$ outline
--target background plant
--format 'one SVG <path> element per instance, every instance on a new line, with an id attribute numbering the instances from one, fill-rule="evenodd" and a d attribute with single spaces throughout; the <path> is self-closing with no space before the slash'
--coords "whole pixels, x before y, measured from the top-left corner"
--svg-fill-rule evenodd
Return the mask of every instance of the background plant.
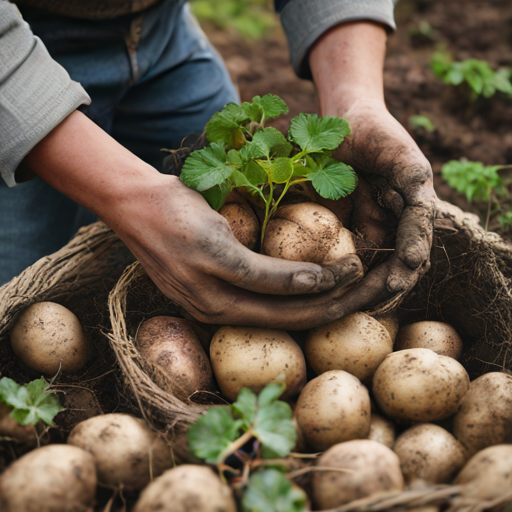
<path id="1" fill-rule="evenodd" d="M 414 115 L 409 117 L 408 121 L 414 131 L 418 132 L 421 131 L 425 131 L 430 133 L 436 130 L 436 128 L 434 124 L 431 119 L 424 115 Z"/>

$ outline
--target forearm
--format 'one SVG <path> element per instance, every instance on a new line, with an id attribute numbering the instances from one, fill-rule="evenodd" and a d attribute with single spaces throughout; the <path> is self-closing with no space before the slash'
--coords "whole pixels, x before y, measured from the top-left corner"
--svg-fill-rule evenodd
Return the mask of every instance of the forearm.
<path id="1" fill-rule="evenodd" d="M 373 22 L 359 21 L 360 22 L 345 23 L 334 27 L 317 40 L 310 52 L 309 62 L 318 94 L 322 115 L 343 115 L 357 100 L 374 101 L 384 104 L 383 77 L 383 70 L 387 36 L 384 26 Z"/>

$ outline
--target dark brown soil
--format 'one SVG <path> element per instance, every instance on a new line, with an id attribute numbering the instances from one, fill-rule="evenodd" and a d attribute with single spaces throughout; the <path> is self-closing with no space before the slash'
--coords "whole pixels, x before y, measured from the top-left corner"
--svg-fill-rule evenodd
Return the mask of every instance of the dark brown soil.
<path id="1" fill-rule="evenodd" d="M 459 90 L 443 84 L 430 72 L 430 57 L 439 44 L 444 44 L 457 60 L 472 58 L 484 59 L 494 66 L 512 66 L 512 3 L 508 0 L 493 0 L 485 2 L 474 0 L 403 0 L 398 3 L 395 13 L 398 29 L 389 39 L 385 71 L 386 98 L 389 110 L 410 132 L 431 162 L 435 173 L 435 185 L 439 196 L 466 210 L 476 211 L 475 206 L 468 204 L 465 198 L 449 187 L 440 176 L 440 167 L 449 160 L 463 157 L 489 165 L 512 163 L 512 99 L 499 94 L 490 99 L 483 99 L 473 102 Z M 301 112 L 317 112 L 318 108 L 313 83 L 296 78 L 289 63 L 288 50 L 284 34 L 279 28 L 267 41 L 248 43 L 224 32 L 209 30 L 209 36 L 224 58 L 233 78 L 239 87 L 242 100 L 248 101 L 256 94 L 274 93 L 285 99 L 291 109 L 288 117 L 278 120 L 276 127 L 286 130 L 290 118 Z M 435 123 L 436 131 L 432 133 L 414 133 L 408 122 L 409 116 L 417 114 L 426 115 Z M 434 39 L 418 35 L 418 24 L 427 21 L 434 30 Z"/>

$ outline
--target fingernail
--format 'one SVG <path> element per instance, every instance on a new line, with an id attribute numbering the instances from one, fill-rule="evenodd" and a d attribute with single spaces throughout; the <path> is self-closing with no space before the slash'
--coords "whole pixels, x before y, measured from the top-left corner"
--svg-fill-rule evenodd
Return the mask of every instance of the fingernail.
<path id="1" fill-rule="evenodd" d="M 418 268 L 422 264 L 424 260 L 423 256 L 420 251 L 416 248 L 407 249 L 404 260 L 408 267 L 414 270 Z"/>
<path id="2" fill-rule="evenodd" d="M 405 289 L 405 285 L 404 281 L 400 277 L 392 275 L 390 276 L 389 276 L 386 283 L 387 287 L 390 292 L 395 293 L 399 292 Z"/>
<path id="3" fill-rule="evenodd" d="M 314 273 L 306 271 L 302 271 L 294 274 L 293 279 L 293 284 L 294 288 L 304 289 L 305 291 L 313 288 L 317 286 L 318 280 L 318 276 Z"/>

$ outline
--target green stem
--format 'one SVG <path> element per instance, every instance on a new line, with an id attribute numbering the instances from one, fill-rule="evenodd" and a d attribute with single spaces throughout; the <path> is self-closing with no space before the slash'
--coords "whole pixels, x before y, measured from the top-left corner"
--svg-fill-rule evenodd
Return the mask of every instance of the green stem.
<path id="1" fill-rule="evenodd" d="M 252 428 L 248 429 L 243 435 L 233 442 L 222 451 L 217 460 L 216 465 L 218 466 L 222 466 L 224 462 L 228 457 L 239 449 L 245 444 L 254 436 Z"/>
<path id="2" fill-rule="evenodd" d="M 271 181 L 269 177 L 269 188 L 270 190 L 268 198 L 265 201 L 265 216 L 261 232 L 261 243 L 263 243 L 263 241 L 267 225 L 270 219 L 270 213 L 269 215 L 270 206 L 272 202 L 273 198 L 273 192 L 274 190 L 272 181 Z"/>

